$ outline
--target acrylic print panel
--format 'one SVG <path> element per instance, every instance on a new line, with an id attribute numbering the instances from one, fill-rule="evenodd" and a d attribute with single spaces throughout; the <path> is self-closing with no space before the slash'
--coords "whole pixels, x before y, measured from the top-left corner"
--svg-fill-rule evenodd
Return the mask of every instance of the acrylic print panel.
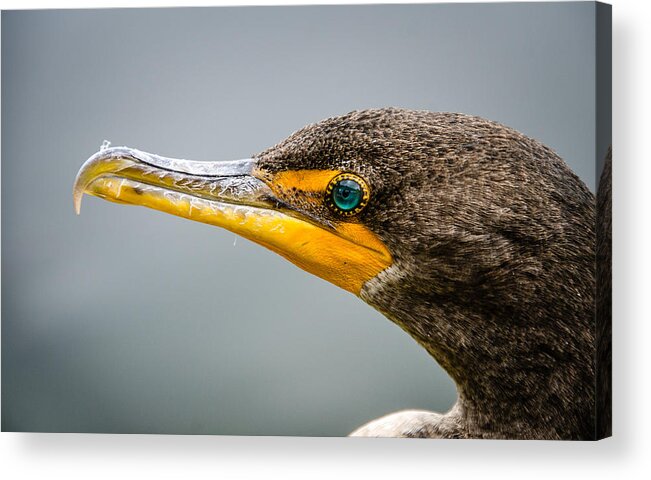
<path id="1" fill-rule="evenodd" d="M 610 145 L 610 7 L 589 2 L 531 3 L 15 11 L 2 14 L 2 429 L 8 431 L 337 436 L 344 435 L 507 438 L 592 439 L 609 434 L 609 193 L 606 154 Z M 599 194 L 599 231 L 595 231 L 595 201 L 600 178 L 605 179 Z M 230 163 L 196 162 L 241 159 Z"/>

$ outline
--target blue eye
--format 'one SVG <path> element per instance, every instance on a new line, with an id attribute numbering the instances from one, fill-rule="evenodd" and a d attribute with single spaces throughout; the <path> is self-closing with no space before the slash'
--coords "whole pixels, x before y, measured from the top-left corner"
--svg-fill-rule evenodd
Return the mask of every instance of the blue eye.
<path id="1" fill-rule="evenodd" d="M 337 207 L 344 211 L 351 211 L 360 205 L 362 201 L 363 193 L 361 186 L 355 180 L 341 180 L 333 187 L 333 201 Z"/>
<path id="2" fill-rule="evenodd" d="M 369 200 L 370 193 L 365 181 L 353 174 L 346 174 L 344 173 L 336 176 L 330 183 L 326 191 L 326 203 L 337 213 L 347 216 L 355 215 L 361 211 Z"/>

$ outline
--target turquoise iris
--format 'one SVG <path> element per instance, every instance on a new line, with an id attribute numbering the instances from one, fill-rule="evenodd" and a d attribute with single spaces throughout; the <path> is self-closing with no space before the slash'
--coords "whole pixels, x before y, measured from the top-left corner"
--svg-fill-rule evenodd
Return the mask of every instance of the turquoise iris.
<path id="1" fill-rule="evenodd" d="M 332 196 L 334 204 L 343 211 L 350 211 L 355 209 L 361 204 L 363 197 L 363 189 L 355 180 L 345 179 L 340 181 L 334 186 Z"/>

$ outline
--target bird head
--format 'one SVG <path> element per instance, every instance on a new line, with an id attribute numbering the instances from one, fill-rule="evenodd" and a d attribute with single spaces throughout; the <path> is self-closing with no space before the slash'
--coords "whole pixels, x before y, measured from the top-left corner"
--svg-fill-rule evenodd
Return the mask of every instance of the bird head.
<path id="1" fill-rule="evenodd" d="M 92 156 L 82 167 L 75 182 L 74 195 L 77 211 L 84 192 L 120 203 L 144 206 L 227 229 L 278 253 L 296 265 L 356 295 L 396 322 L 431 352 L 459 383 L 465 378 L 463 371 L 483 364 L 537 362 L 563 354 L 564 342 L 574 345 L 590 338 L 576 337 L 574 329 L 591 307 L 593 280 L 582 271 L 593 264 L 593 195 L 555 153 L 541 144 L 497 123 L 461 114 L 389 109 L 357 111 L 307 126 L 272 148 L 245 160 L 226 162 L 200 162 L 167 158 L 123 147 L 105 149 Z M 527 361 L 513 349 L 530 353 Z M 540 322 L 543 315 L 549 314 L 555 320 Z"/>

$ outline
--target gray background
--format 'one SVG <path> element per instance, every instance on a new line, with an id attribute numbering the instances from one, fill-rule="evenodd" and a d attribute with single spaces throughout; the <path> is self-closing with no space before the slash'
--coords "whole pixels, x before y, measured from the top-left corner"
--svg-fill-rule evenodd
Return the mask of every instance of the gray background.
<path id="1" fill-rule="evenodd" d="M 305 124 L 360 108 L 391 106 L 477 114 L 510 125 L 555 149 L 594 191 L 595 139 L 594 3 L 496 4 L 2 12 L 2 429 L 30 431 L 202 433 L 290 435 L 344 435 L 363 422 L 401 408 L 422 408 L 445 411 L 455 402 L 455 387 L 445 373 L 401 330 L 353 296 L 302 271 L 268 251 L 230 233 L 146 209 L 120 206 L 86 196 L 80 218 L 72 212 L 71 186 L 79 166 L 105 139 L 165 155 L 203 160 L 241 158 L 270 146 Z"/>

